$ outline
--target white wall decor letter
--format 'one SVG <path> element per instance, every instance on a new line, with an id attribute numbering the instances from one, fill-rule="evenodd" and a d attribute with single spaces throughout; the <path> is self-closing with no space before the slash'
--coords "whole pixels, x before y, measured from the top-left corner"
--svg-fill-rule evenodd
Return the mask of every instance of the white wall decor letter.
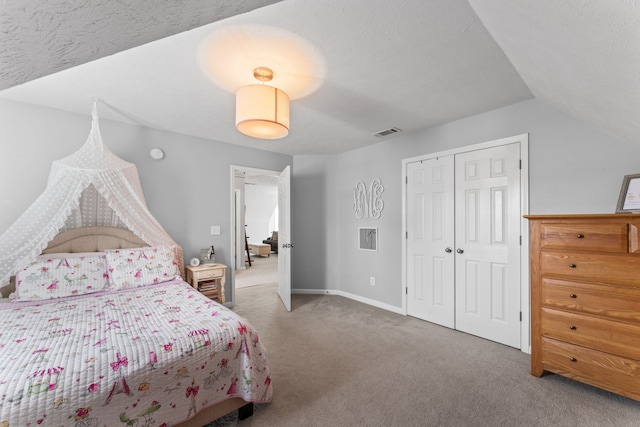
<path id="1" fill-rule="evenodd" d="M 358 181 L 354 190 L 354 197 L 353 210 L 357 218 L 370 217 L 377 219 L 379 218 L 384 207 L 384 203 L 381 196 L 384 191 L 384 188 L 379 178 L 376 178 L 372 181 L 368 192 L 364 181 Z"/>

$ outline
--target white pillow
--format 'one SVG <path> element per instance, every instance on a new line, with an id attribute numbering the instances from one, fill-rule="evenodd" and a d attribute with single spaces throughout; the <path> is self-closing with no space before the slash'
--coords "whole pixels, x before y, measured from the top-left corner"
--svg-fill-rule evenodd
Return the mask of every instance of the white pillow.
<path id="1" fill-rule="evenodd" d="M 121 289 L 132 288 L 169 281 L 179 276 L 179 270 L 178 265 L 175 259 L 175 246 L 161 246 L 157 247 L 149 247 L 129 249 L 105 250 L 111 286 L 115 289 Z"/>
<path id="2" fill-rule="evenodd" d="M 102 253 L 91 256 L 38 259 L 16 273 L 16 295 L 15 299 L 19 301 L 51 299 L 98 292 L 109 288 L 108 274 L 106 268 L 106 259 Z"/>

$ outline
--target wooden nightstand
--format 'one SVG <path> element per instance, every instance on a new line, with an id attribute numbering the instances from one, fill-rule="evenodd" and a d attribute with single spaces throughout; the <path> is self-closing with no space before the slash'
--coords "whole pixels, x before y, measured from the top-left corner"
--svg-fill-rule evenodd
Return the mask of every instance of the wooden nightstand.
<path id="1" fill-rule="evenodd" d="M 186 271 L 187 283 L 188 283 L 204 295 L 222 304 L 225 302 L 224 290 L 225 280 L 226 265 L 215 263 L 217 264 L 196 266 L 186 265 Z"/>

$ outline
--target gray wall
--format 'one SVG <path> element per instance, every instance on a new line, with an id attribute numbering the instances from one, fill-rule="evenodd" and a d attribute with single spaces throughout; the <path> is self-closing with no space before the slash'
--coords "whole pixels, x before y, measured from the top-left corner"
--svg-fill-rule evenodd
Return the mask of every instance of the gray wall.
<path id="1" fill-rule="evenodd" d="M 292 163 L 292 156 L 279 154 L 117 122 L 104 119 L 100 121 L 101 134 L 105 143 L 115 154 L 137 166 L 148 207 L 157 220 L 183 249 L 186 260 L 199 254 L 200 247 L 216 246 L 216 261 L 231 265 L 230 244 L 231 235 L 230 212 L 230 165 L 235 165 L 272 170 L 281 170 Z M 44 190 L 52 161 L 73 153 L 85 142 L 90 130 L 91 117 L 0 99 L 0 233 L 4 232 L 11 224 Z M 159 162 L 149 158 L 149 149 L 159 147 L 165 151 L 165 158 Z M 210 225 L 221 225 L 221 236 L 210 236 Z M 229 282 L 226 295 L 231 295 Z"/>
<path id="2" fill-rule="evenodd" d="M 328 158 L 312 158 L 295 156 L 293 233 L 296 241 L 295 262 L 301 266 L 293 270 L 293 287 L 299 289 L 335 289 L 397 307 L 402 305 L 402 191 L 401 163 L 402 159 L 528 133 L 530 164 L 530 213 L 614 213 L 623 175 L 639 173 L 640 147 L 623 142 L 599 130 L 592 125 L 573 118 L 540 102 L 533 100 L 432 128 L 394 138 L 376 145 Z M 368 184 L 376 177 L 381 179 L 385 189 L 383 196 L 385 207 L 380 220 L 356 219 L 352 211 L 353 189 L 359 179 Z M 376 252 L 358 251 L 356 238 L 357 228 L 364 226 L 378 227 L 380 249 Z M 326 282 L 320 283 L 317 271 L 309 269 L 315 259 L 329 268 L 322 275 Z M 312 243 L 325 247 L 301 250 L 299 246 Z M 338 230 L 336 238 L 324 238 L 327 232 Z M 376 276 L 376 287 L 369 286 L 369 276 Z M 329 262 L 328 252 L 339 262 Z M 323 163 L 336 166 L 322 169 Z M 321 198 L 327 201 L 326 208 L 322 207 Z M 298 218 L 302 212 L 305 219 Z"/>
<path id="3" fill-rule="evenodd" d="M 340 251 L 336 246 L 339 234 L 339 230 L 330 227 L 330 223 L 335 223 L 333 214 L 335 210 L 334 195 L 330 190 L 335 186 L 332 180 L 334 173 L 332 167 L 335 161 L 335 156 L 295 156 L 291 185 L 291 234 L 294 247 L 291 252 L 292 266 L 292 288 L 300 290 L 308 289 L 337 289 L 327 284 L 337 283 L 335 277 L 329 276 L 331 272 L 335 274 L 336 259 Z"/>
<path id="4" fill-rule="evenodd" d="M 522 134 L 529 133 L 530 157 L 530 213 L 585 213 L 614 212 L 623 175 L 639 172 L 640 147 L 622 142 L 589 124 L 573 118 L 538 101 L 526 101 L 512 106 L 391 139 L 376 145 L 335 156 L 287 156 L 105 120 L 100 123 L 105 143 L 118 155 L 137 165 L 149 208 L 166 230 L 185 249 L 185 258 L 197 256 L 201 247 L 216 245 L 216 260 L 230 265 L 230 164 L 277 171 L 293 163 L 292 189 L 292 288 L 300 290 L 338 290 L 398 307 L 402 305 L 401 261 L 402 238 L 401 159 Z M 0 99 L 0 234 L 43 192 L 52 161 L 74 152 L 86 140 L 90 127 L 90 117 Z M 385 188 L 383 196 L 385 207 L 380 220 L 356 219 L 352 211 L 353 188 L 359 179 L 369 184 L 373 178 L 380 178 Z M 364 252 L 357 249 L 357 228 L 364 226 L 378 227 L 379 252 Z M 150 160 L 148 152 L 151 147 L 161 147 L 167 154 L 161 162 Z M 222 226 L 221 236 L 210 236 L 210 225 Z M 376 277 L 376 287 L 369 286 L 370 276 Z"/>

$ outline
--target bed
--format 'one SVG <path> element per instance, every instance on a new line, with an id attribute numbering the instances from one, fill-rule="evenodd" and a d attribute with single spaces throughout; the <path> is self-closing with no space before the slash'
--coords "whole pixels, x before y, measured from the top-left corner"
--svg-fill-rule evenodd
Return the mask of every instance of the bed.
<path id="1" fill-rule="evenodd" d="M 225 307 L 201 295 L 178 276 L 161 272 L 172 269 L 162 256 L 169 258 L 170 248 L 149 248 L 128 230 L 105 227 L 89 227 L 59 234 L 36 261 L 16 274 L 18 300 L 0 299 L 0 426 L 160 426 L 202 426 L 238 408 L 241 419 L 251 415 L 254 403 L 270 403 L 272 393 L 271 380 L 265 350 L 255 329 L 244 319 Z M 109 285 L 100 290 L 99 268 L 103 263 Z M 51 275 L 55 269 L 69 272 L 57 279 Z M 15 289 L 2 289 L 3 296 Z"/>

